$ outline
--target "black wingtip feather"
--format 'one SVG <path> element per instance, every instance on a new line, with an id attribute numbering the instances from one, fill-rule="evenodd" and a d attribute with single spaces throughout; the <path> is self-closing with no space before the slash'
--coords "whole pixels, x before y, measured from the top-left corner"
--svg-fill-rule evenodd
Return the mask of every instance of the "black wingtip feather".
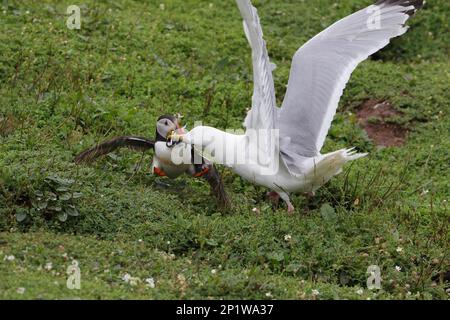
<path id="1" fill-rule="evenodd" d="M 415 9 L 407 10 L 406 9 L 405 14 L 407 14 L 410 16 L 414 15 L 416 11 L 420 9 L 424 6 L 425 2 L 424 0 L 379 0 L 374 4 L 381 6 L 393 6 L 397 5 L 405 7 L 413 6 L 414 8 Z"/>

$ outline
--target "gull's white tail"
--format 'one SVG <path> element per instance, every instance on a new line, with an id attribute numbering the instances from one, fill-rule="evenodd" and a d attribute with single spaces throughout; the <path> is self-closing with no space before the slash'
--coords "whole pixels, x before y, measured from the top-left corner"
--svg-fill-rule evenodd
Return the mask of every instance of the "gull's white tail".
<path id="1" fill-rule="evenodd" d="M 357 153 L 354 149 L 356 148 L 352 148 L 348 149 L 343 149 L 333 152 L 324 155 L 322 159 L 318 162 L 317 162 L 312 170 L 306 177 L 309 182 L 310 187 L 311 187 L 309 191 L 314 191 L 327 182 L 334 176 L 342 172 L 342 168 L 347 162 L 355 160 L 364 157 L 368 155 L 367 153 Z"/>
<path id="2" fill-rule="evenodd" d="M 354 146 L 353 148 L 340 150 L 337 152 L 340 152 L 342 158 L 345 159 L 345 162 L 351 161 L 364 157 L 368 155 L 368 153 L 357 153 L 357 150 L 356 152 Z"/>

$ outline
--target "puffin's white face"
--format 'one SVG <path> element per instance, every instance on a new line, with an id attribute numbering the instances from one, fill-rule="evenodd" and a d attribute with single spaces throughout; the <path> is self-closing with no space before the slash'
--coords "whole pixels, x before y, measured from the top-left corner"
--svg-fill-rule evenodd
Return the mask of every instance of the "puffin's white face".
<path id="1" fill-rule="evenodd" d="M 165 118 L 161 119 L 157 122 L 157 131 L 162 137 L 166 138 L 170 132 L 177 130 L 179 128 L 178 123 L 174 123 L 172 120 Z"/>

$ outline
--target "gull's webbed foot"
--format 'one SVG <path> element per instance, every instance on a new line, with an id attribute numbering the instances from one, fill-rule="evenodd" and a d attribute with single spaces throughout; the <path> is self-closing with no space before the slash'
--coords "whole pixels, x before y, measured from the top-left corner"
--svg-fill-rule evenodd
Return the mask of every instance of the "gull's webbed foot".
<path id="1" fill-rule="evenodd" d="M 295 209 L 293 205 L 291 205 L 293 204 L 289 202 L 288 204 L 287 202 L 288 208 L 287 210 L 288 214 L 292 215 L 294 213 Z"/>
<path id="2" fill-rule="evenodd" d="M 311 192 L 304 192 L 303 194 L 307 199 L 311 199 L 315 197 L 315 192 L 313 191 L 309 191 Z"/>
<path id="3" fill-rule="evenodd" d="M 279 206 L 279 202 L 280 196 L 277 192 L 273 191 L 271 191 L 266 193 L 266 197 L 273 203 L 275 207 L 277 207 Z"/>

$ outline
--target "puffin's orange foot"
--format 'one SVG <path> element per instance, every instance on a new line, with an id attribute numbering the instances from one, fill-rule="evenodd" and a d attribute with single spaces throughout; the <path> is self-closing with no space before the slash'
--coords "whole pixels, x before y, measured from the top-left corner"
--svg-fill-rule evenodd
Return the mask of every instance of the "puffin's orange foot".
<path id="1" fill-rule="evenodd" d="M 206 167 L 201 171 L 195 174 L 194 175 L 195 178 L 197 178 L 201 177 L 210 171 L 210 167 L 208 166 Z"/>
<path id="2" fill-rule="evenodd" d="M 162 170 L 157 167 L 154 167 L 153 172 L 156 175 L 162 177 L 166 176 L 166 173 Z"/>

